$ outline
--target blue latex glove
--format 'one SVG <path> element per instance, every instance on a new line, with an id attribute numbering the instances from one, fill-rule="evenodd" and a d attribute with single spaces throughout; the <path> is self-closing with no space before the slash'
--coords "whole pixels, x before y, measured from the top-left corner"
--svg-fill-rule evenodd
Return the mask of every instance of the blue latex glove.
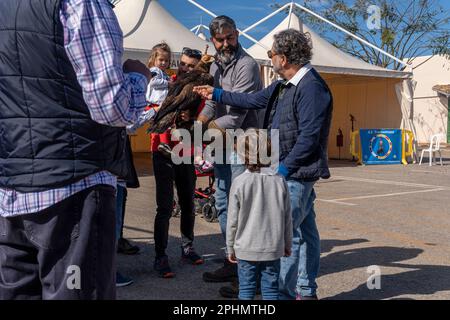
<path id="1" fill-rule="evenodd" d="M 283 177 L 287 178 L 289 174 L 288 168 L 285 166 L 283 165 L 285 164 L 280 164 L 278 168 L 278 172 L 277 172 L 278 174 L 283 176 Z"/>

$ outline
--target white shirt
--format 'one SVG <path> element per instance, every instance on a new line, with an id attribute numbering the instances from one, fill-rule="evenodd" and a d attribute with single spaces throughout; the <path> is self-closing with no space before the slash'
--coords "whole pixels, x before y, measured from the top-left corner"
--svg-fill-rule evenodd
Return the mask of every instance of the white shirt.
<path id="1" fill-rule="evenodd" d="M 302 67 L 296 74 L 294 77 L 289 80 L 286 84 L 288 84 L 290 83 L 294 85 L 295 86 L 299 85 L 298 84 L 305 75 L 312 69 L 312 65 L 309 63 L 308 63 Z"/>

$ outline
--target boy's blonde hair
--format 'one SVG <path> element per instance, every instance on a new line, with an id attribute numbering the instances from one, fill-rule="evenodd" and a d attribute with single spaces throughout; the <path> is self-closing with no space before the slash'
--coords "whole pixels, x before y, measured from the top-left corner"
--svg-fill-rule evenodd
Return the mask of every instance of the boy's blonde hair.
<path id="1" fill-rule="evenodd" d="M 164 42 L 154 46 L 151 51 L 151 52 L 147 66 L 150 68 L 155 66 L 155 62 L 159 52 L 161 51 L 166 52 L 169 54 L 169 63 L 170 65 L 171 54 L 171 50 L 169 46 L 165 43 Z"/>
<path id="2" fill-rule="evenodd" d="M 261 167 L 270 167 L 271 164 L 270 161 L 261 161 L 271 156 L 272 147 L 271 145 L 271 141 L 267 134 L 267 130 L 250 128 L 246 130 L 244 134 L 238 136 L 237 141 L 237 153 L 245 165 L 248 170 L 254 172 L 259 172 Z"/>

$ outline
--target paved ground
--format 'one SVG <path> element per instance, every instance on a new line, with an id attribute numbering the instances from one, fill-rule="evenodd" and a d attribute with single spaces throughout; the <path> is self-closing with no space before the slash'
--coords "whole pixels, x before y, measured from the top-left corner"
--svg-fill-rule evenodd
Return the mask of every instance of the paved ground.
<path id="1" fill-rule="evenodd" d="M 356 166 L 348 161 L 332 161 L 332 179 L 319 182 L 316 186 L 318 200 L 316 204 L 317 219 L 322 240 L 321 272 L 318 281 L 320 299 L 450 299 L 450 153 L 447 152 L 443 167 L 422 165 L 394 166 Z M 151 268 L 154 256 L 153 245 L 153 221 L 155 213 L 155 190 L 150 161 L 147 156 L 137 154 L 136 159 L 139 169 L 142 188 L 130 191 L 126 219 L 125 236 L 141 246 L 142 254 L 135 256 L 119 256 L 119 270 L 135 279 L 135 285 L 118 289 L 118 299 L 220 299 L 218 290 L 222 284 L 206 284 L 201 279 L 202 272 L 215 269 L 219 265 L 216 259 L 221 258 L 223 243 L 218 224 L 207 222 L 197 215 L 196 230 L 196 247 L 208 261 L 202 266 L 183 265 L 180 261 L 179 221 L 174 217 L 171 222 L 169 248 L 170 262 L 177 275 L 175 279 L 159 279 Z M 373 265 L 379 266 L 381 273 L 381 289 L 369 290 L 366 283 L 370 275 L 367 268 Z"/>

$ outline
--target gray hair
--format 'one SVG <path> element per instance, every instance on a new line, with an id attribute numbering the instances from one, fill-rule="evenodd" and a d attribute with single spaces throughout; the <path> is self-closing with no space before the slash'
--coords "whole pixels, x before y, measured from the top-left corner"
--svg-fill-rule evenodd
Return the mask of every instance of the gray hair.
<path id="1" fill-rule="evenodd" d="M 211 36 L 214 37 L 217 35 L 215 34 L 222 33 L 224 28 L 225 29 L 237 30 L 236 24 L 235 24 L 234 20 L 227 16 L 223 15 L 217 17 L 212 20 L 209 27 Z"/>
<path id="2" fill-rule="evenodd" d="M 275 53 L 285 55 L 289 64 L 298 65 L 302 65 L 306 64 L 310 62 L 312 57 L 312 46 L 311 37 L 309 33 L 303 33 L 299 31 L 293 29 L 289 29 L 280 32 L 274 36 L 273 49 Z"/>

